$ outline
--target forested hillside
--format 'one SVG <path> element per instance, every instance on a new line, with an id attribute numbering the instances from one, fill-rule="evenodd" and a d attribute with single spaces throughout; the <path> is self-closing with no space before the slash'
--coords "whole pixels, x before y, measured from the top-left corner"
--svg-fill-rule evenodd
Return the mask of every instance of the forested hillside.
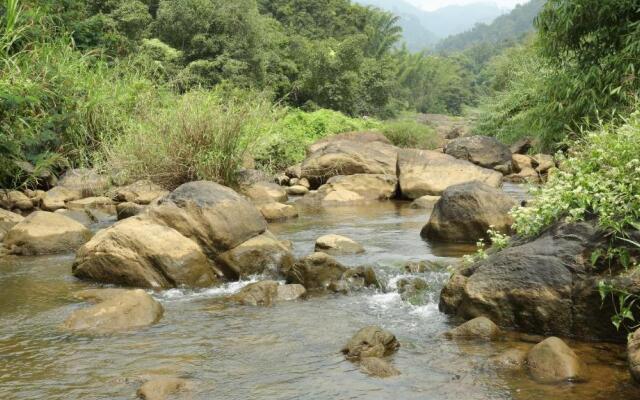
<path id="1" fill-rule="evenodd" d="M 515 44 L 522 39 L 524 35 L 533 31 L 534 27 L 533 22 L 547 0 L 532 0 L 522 5 L 518 5 L 509 13 L 498 17 L 492 22 L 488 24 L 484 23 L 480 23 L 476 25 L 471 29 L 465 32 L 445 38 L 437 44 L 436 48 L 440 51 L 462 51 L 477 44 L 490 44 L 493 46 L 504 47 Z"/>

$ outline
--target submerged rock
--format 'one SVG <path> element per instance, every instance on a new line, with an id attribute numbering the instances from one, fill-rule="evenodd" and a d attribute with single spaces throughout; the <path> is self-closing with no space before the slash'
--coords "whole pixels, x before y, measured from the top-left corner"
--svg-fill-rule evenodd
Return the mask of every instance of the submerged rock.
<path id="1" fill-rule="evenodd" d="M 398 152 L 398 161 L 397 166 L 400 190 L 403 196 L 410 199 L 415 199 L 427 195 L 440 196 L 448 187 L 474 181 L 479 181 L 496 188 L 502 184 L 502 173 L 480 167 L 467 161 L 457 159 L 451 156 L 433 151 L 408 149 L 403 149 Z"/>
<path id="2" fill-rule="evenodd" d="M 137 390 L 137 395 L 140 399 L 147 400 L 166 400 L 172 395 L 188 388 L 188 381 L 180 378 L 167 377 L 153 379 L 146 382 Z"/>
<path id="3" fill-rule="evenodd" d="M 516 205 L 516 201 L 510 196 L 499 190 L 480 182 L 470 182 L 453 186 L 446 189 L 431 214 L 429 221 L 420 234 L 424 237 L 433 240 L 452 242 L 475 242 L 479 239 L 489 239 L 487 231 L 491 226 L 494 230 L 504 233 L 509 233 L 513 221 L 508 212 Z"/>
<path id="4" fill-rule="evenodd" d="M 4 237 L 4 245 L 15 255 L 36 255 L 60 253 L 73 251 L 82 245 L 90 239 L 91 233 L 85 226 L 72 219 L 56 213 L 38 211 L 33 213 L 10 229 Z"/>
<path id="5" fill-rule="evenodd" d="M 98 300 L 98 304 L 90 307 L 78 310 L 72 313 L 63 324 L 64 329 L 74 332 L 80 332 L 94 334 L 105 334 L 133 330 L 152 325 L 159 321 L 163 314 L 163 307 L 147 293 L 141 289 L 131 290 L 111 290 L 107 292 L 82 294 L 85 298 Z"/>
<path id="6" fill-rule="evenodd" d="M 429 285 L 424 279 L 420 278 L 403 278 L 397 281 L 397 286 L 398 292 L 403 300 L 415 305 L 422 304 L 424 301 L 424 292 L 429 289 Z"/>
<path id="7" fill-rule="evenodd" d="M 469 161 L 484 168 L 488 168 L 498 170 L 507 175 L 511 170 L 511 157 L 512 153 L 510 149 L 493 137 L 481 136 L 469 136 L 451 140 L 445 148 L 445 153 L 456 158 Z"/>
<path id="8" fill-rule="evenodd" d="M 502 333 L 499 327 L 489 319 L 485 317 L 478 317 L 466 322 L 459 326 L 446 332 L 445 335 L 450 338 L 461 339 L 473 339 L 494 340 L 500 337 Z"/>
<path id="9" fill-rule="evenodd" d="M 582 381 L 586 379 L 586 366 L 578 357 L 573 350 L 560 339 L 555 337 L 551 337 L 532 347 L 527 356 L 527 364 L 528 370 L 533 379 L 542 383 L 557 383 L 567 381 Z"/>
<path id="10" fill-rule="evenodd" d="M 359 330 L 348 342 L 341 351 L 349 360 L 361 360 L 370 357 L 379 358 L 387 356 L 397 351 L 400 345 L 395 336 L 390 332 L 376 326 L 368 326 Z"/>
<path id="11" fill-rule="evenodd" d="M 334 255 L 349 254 L 356 254 L 363 253 L 365 250 L 363 246 L 348 237 L 332 234 L 328 235 L 325 235 L 318 238 L 315 243 L 315 252 L 323 252 Z"/>
<path id="12" fill-rule="evenodd" d="M 527 351 L 520 349 L 510 349 L 488 359 L 488 363 L 493 367 L 498 369 L 509 370 L 520 370 L 525 364 L 527 356 Z"/>
<path id="13" fill-rule="evenodd" d="M 365 357 L 360 360 L 360 367 L 363 372 L 369 375 L 376 377 L 385 378 L 400 375 L 400 371 L 388 362 L 380 358 L 374 357 Z"/>

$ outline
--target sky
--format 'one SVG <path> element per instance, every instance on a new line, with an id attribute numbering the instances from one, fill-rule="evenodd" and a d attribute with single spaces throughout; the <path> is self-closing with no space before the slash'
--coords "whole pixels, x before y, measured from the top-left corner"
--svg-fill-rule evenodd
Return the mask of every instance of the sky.
<path id="1" fill-rule="evenodd" d="M 509 9 L 513 8 L 517 4 L 521 4 L 527 2 L 527 0 L 407 0 L 411 3 L 423 9 L 430 11 L 447 6 L 452 5 L 461 5 L 477 3 L 493 3 L 497 5 L 502 8 Z"/>

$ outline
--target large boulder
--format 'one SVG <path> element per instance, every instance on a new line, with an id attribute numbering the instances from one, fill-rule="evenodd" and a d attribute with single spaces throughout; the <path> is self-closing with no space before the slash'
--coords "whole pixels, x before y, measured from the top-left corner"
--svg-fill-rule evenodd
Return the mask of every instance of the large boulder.
<path id="1" fill-rule="evenodd" d="M 4 244 L 11 253 L 18 255 L 36 255 L 60 253 L 74 251 L 90 239 L 91 233 L 85 226 L 72 219 L 60 214 L 41 211 L 36 211 L 10 229 L 4 237 Z"/>
<path id="2" fill-rule="evenodd" d="M 374 357 L 381 358 L 392 354 L 398 350 L 400 344 L 392 333 L 376 326 L 368 326 L 359 330 L 347 343 L 342 350 L 348 359 L 353 360 L 360 360 L 369 357 Z"/>
<path id="3" fill-rule="evenodd" d="M 556 337 L 550 337 L 534 346 L 529 352 L 526 359 L 528 370 L 533 379 L 539 382 L 552 384 L 567 381 L 582 381 L 586 379 L 586 366 L 578 357 L 573 350 L 560 339 Z"/>
<path id="4" fill-rule="evenodd" d="M 590 260 L 592 252 L 610 245 L 606 234 L 598 230 L 594 222 L 583 222 L 570 224 L 558 223 L 535 239 L 512 239 L 512 245 L 470 266 L 457 269 L 441 292 L 440 307 L 442 311 L 468 319 L 484 315 L 501 326 L 511 327 L 524 332 L 578 337 L 584 339 L 621 341 L 625 340 L 624 334 L 617 331 L 610 321 L 615 309 L 610 302 L 602 303 L 597 284 L 604 279 L 610 280 L 616 287 L 637 294 L 640 289 L 640 275 L 636 272 L 617 272 L 611 277 L 607 263 L 593 265 Z"/>
<path id="5" fill-rule="evenodd" d="M 496 188 L 500 187 L 502 182 L 502 174 L 498 172 L 477 166 L 467 161 L 457 159 L 451 156 L 433 151 L 408 149 L 398 151 L 398 160 L 397 167 L 401 194 L 410 199 L 415 199 L 427 195 L 440 196 L 448 187 L 474 181 L 479 181 Z"/>
<path id="6" fill-rule="evenodd" d="M 31 199 L 24 193 L 20 191 L 14 190 L 0 190 L 0 207 L 9 210 L 29 211 L 33 209 L 34 205 Z"/>
<path id="7" fill-rule="evenodd" d="M 332 234 L 328 235 L 323 235 L 316 240 L 315 247 L 315 251 L 319 252 L 323 252 L 334 255 L 353 254 L 363 253 L 365 250 L 363 246 L 348 237 Z"/>
<path id="8" fill-rule="evenodd" d="M 629 338 L 627 347 L 629 367 L 631 374 L 636 381 L 640 383 L 640 329 L 637 329 Z"/>
<path id="9" fill-rule="evenodd" d="M 160 320 L 164 311 L 162 305 L 141 289 L 132 290 L 112 289 L 106 289 L 107 293 L 80 293 L 78 297 L 99 301 L 97 305 L 75 311 L 67 318 L 63 325 L 64 329 L 74 332 L 79 332 L 93 334 L 104 334 L 134 330 L 154 324 Z"/>
<path id="10" fill-rule="evenodd" d="M 390 140 L 383 134 L 379 132 L 365 131 L 361 132 L 348 132 L 329 136 L 318 141 L 307 147 L 307 154 L 311 154 L 323 148 L 332 143 L 346 140 L 356 142 L 365 145 L 372 143 L 376 143 L 391 144 Z"/>
<path id="11" fill-rule="evenodd" d="M 445 148 L 445 153 L 459 159 L 468 161 L 485 168 L 495 169 L 507 175 L 511 170 L 511 152 L 509 148 L 494 138 L 485 136 L 470 136 L 454 139 L 449 141 Z"/>
<path id="12" fill-rule="evenodd" d="M 218 274 L 198 245 L 182 235 L 174 229 L 155 223 L 147 218 L 133 217 L 119 222 L 108 228 L 100 231 L 78 251 L 71 271 L 78 278 L 101 282 L 128 286 L 160 289 L 180 286 L 201 287 L 208 286 L 218 281 Z"/>
<path id="13" fill-rule="evenodd" d="M 25 219 L 25 218 L 18 214 L 0 208 L 0 241 L 2 241 L 7 232 L 13 227 Z"/>
<path id="14" fill-rule="evenodd" d="M 365 143 L 352 140 L 336 140 L 329 143 L 309 155 L 301 166 L 302 177 L 308 179 L 312 188 L 316 188 L 325 183 L 332 177 L 340 175 L 369 174 L 377 174 L 394 175 L 396 171 L 397 148 L 391 145 L 377 141 Z"/>
<path id="15" fill-rule="evenodd" d="M 121 221 L 112 227 L 98 233 L 94 239 L 79 251 L 74 268 L 76 276 L 105 282 L 147 287 L 206 286 L 215 282 L 221 273 L 225 278 L 235 280 L 242 276 L 287 268 L 292 264 L 291 250 L 266 231 L 267 223 L 255 206 L 231 189 L 212 182 L 201 181 L 184 184 L 160 201 L 158 205 L 152 205 L 141 215 Z"/>
<path id="16" fill-rule="evenodd" d="M 488 237 L 487 231 L 491 227 L 497 231 L 508 234 L 513 221 L 508 212 L 516 205 L 516 201 L 510 196 L 500 190 L 476 181 L 453 186 L 446 189 L 436 204 L 428 222 L 422 230 L 422 236 L 432 240 L 454 242 L 475 242 L 479 239 Z"/>
<path id="17" fill-rule="evenodd" d="M 314 193 L 309 195 L 304 198 L 304 203 L 322 206 L 328 206 L 351 205 L 355 203 L 364 203 L 382 200 L 387 200 L 392 198 L 396 195 L 397 179 L 395 175 L 368 174 L 353 174 L 355 175 L 337 176 L 331 178 Z"/>
<path id="18" fill-rule="evenodd" d="M 115 189 L 113 196 L 113 200 L 119 202 L 126 202 L 144 205 L 148 205 L 153 201 L 161 197 L 166 196 L 169 192 L 153 182 L 146 180 L 139 180 L 129 185 Z"/>

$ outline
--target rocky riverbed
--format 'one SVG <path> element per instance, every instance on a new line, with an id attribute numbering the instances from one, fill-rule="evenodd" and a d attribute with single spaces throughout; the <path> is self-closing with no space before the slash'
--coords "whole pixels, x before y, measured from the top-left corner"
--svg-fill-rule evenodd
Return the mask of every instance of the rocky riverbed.
<path id="1" fill-rule="evenodd" d="M 618 344 L 588 343 L 549 335 L 591 333 L 607 316 L 594 313 L 583 329 L 549 323 L 573 318 L 562 281 L 531 272 L 515 276 L 504 261 L 510 257 L 524 263 L 558 247 L 556 269 L 585 278 L 580 256 L 596 233 L 576 245 L 576 235 L 552 235 L 541 244 L 523 244 L 525 259 L 505 253 L 492 254 L 487 262 L 460 269 L 460 257 L 475 252 L 475 242 L 490 227 L 509 233 L 508 208 L 527 201 L 526 187 L 503 182 L 526 170 L 517 166 L 518 151 L 508 159 L 512 150 L 485 138 L 452 142 L 441 152 L 397 149 L 376 133 L 352 133 L 315 143 L 304 163 L 273 179 L 253 170 L 242 171 L 236 191 L 211 182 L 189 182 L 169 193 L 147 181 L 107 188 L 102 177 L 90 171 L 74 171 L 49 192 L 4 192 L 0 198 L 4 210 L 0 218 L 5 253 L 0 257 L 0 399 L 95 399 L 162 398 L 289 399 L 363 398 L 442 399 L 631 399 L 640 397 L 628 368 L 637 373 L 636 341 L 630 342 L 630 365 L 623 341 L 611 336 L 583 335 L 590 339 L 611 339 Z M 532 157 L 530 163 L 537 181 L 554 165 Z M 531 287 L 540 281 L 555 290 L 552 303 L 540 303 L 549 289 Z M 513 302 L 500 296 L 510 278 L 522 285 L 507 284 Z M 498 280 L 481 280 L 492 270 Z M 576 264 L 561 265 L 564 257 Z"/>

